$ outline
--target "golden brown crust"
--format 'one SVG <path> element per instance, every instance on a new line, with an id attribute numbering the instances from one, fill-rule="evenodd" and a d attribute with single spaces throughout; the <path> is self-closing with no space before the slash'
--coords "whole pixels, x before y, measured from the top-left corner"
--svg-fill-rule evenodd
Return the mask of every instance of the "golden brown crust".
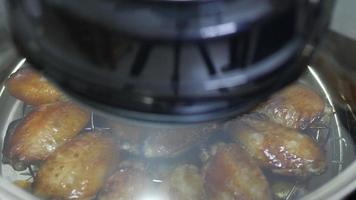
<path id="1" fill-rule="evenodd" d="M 267 181 L 261 170 L 260 170 L 255 162 L 250 158 L 248 154 L 241 149 L 237 144 L 218 144 L 213 155 L 204 168 L 204 176 L 206 189 L 209 199 L 216 200 L 233 200 L 246 199 L 256 200 L 271 199 L 271 195 Z"/>
<path id="2" fill-rule="evenodd" d="M 90 133 L 90 132 L 79 136 L 57 149 L 55 153 L 49 156 L 39 170 L 35 178 L 33 188 L 35 195 L 45 198 L 58 199 L 89 199 L 95 196 L 98 191 L 103 184 L 106 178 L 116 163 L 116 159 L 118 159 L 118 155 L 115 149 L 115 145 L 112 138 L 102 133 Z"/>
<path id="3" fill-rule="evenodd" d="M 325 103 L 321 97 L 317 93 L 310 89 L 304 86 L 299 84 L 295 84 L 286 88 L 280 92 L 276 94 L 269 100 L 258 108 L 257 111 L 266 115 L 272 120 L 280 124 L 291 128 L 304 129 L 308 127 L 308 125 L 317 119 L 320 118 L 325 109 Z"/>
<path id="4" fill-rule="evenodd" d="M 103 188 L 98 197 L 98 200 L 121 200 L 132 199 L 136 200 L 143 199 L 144 195 L 152 194 L 153 186 L 152 182 L 146 173 L 142 169 L 134 168 L 121 168 L 114 173 L 106 182 Z"/>
<path id="5" fill-rule="evenodd" d="M 196 143 L 204 141 L 206 139 L 217 129 L 218 125 L 214 123 L 191 127 L 169 128 L 161 128 L 153 129 L 154 132 L 150 133 L 144 143 L 143 148 L 143 152 L 145 156 L 149 158 L 162 157 L 173 157 L 181 154 L 193 147 Z"/>
<path id="6" fill-rule="evenodd" d="M 260 165 L 272 169 L 274 172 L 286 175 L 290 175 L 307 176 L 313 174 L 319 174 L 324 171 L 326 164 L 326 159 L 324 153 L 318 145 L 314 142 L 312 138 L 307 135 L 301 133 L 297 130 L 285 127 L 268 120 L 245 116 L 235 121 L 230 122 L 227 126 L 228 131 L 236 141 L 240 142 L 249 154 L 258 161 Z"/>
<path id="7" fill-rule="evenodd" d="M 49 155 L 54 152 L 55 149 L 60 146 L 79 133 L 84 126 L 89 122 L 90 113 L 86 111 L 74 104 L 69 102 L 58 102 L 58 103 L 42 105 L 36 108 L 24 118 L 22 122 L 17 126 L 13 134 L 9 138 L 8 144 L 4 150 L 5 157 L 13 163 L 20 162 L 28 163 L 28 164 L 43 160 Z"/>
<path id="8" fill-rule="evenodd" d="M 113 174 L 106 182 L 98 196 L 98 200 L 107 200 L 146 199 L 152 198 L 175 200 L 204 200 L 206 199 L 203 179 L 199 172 L 198 168 L 192 165 L 179 165 L 179 166 L 171 170 L 168 176 L 162 179 L 156 179 L 149 176 L 149 172 L 140 166 L 138 167 L 122 167 Z"/>
<path id="9" fill-rule="evenodd" d="M 204 187 L 204 182 L 203 178 L 199 172 L 199 169 L 193 165 L 186 164 L 184 165 L 179 165 L 172 171 L 167 179 L 163 181 L 162 190 L 163 190 L 163 194 L 167 195 L 168 199 L 171 200 L 206 200 L 206 195 Z"/>
<path id="10" fill-rule="evenodd" d="M 40 74 L 29 68 L 21 68 L 8 79 L 7 83 L 7 87 L 11 95 L 23 101 L 28 104 L 35 105 L 39 105 L 43 104 L 56 102 L 64 98 L 62 93 L 54 86 L 50 83 L 42 76 Z"/>

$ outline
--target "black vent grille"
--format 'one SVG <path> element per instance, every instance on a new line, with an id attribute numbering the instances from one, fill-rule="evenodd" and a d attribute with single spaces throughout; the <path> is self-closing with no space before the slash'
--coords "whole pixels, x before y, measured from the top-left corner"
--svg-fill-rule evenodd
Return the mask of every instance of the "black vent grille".
<path id="1" fill-rule="evenodd" d="M 329 2 L 323 1 L 316 3 L 305 0 L 284 1 L 280 0 L 267 1 L 251 0 L 206 1 L 202 3 L 186 4 L 154 3 L 147 4 L 140 1 L 103 1 L 91 0 L 84 3 L 80 0 L 76 1 L 45 1 L 39 4 L 37 9 L 41 10 L 41 15 L 30 14 L 34 9 L 29 9 L 23 4 L 13 3 L 14 22 L 23 24 L 14 26 L 15 38 L 20 49 L 36 67 L 45 72 L 69 93 L 98 108 L 117 114 L 138 118 L 147 118 L 146 115 L 165 121 L 199 121 L 244 111 L 250 108 L 284 85 L 296 79 L 303 69 L 306 59 L 300 57 L 304 46 L 316 32 L 312 30 L 319 20 L 325 17 L 320 10 Z M 36 45 L 36 49 L 29 45 L 29 41 Z"/>

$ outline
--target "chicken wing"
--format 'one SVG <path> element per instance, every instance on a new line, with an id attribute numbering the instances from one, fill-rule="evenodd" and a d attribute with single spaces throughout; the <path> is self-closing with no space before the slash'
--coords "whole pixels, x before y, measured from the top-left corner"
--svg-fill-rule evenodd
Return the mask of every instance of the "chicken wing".
<path id="1" fill-rule="evenodd" d="M 318 145 L 313 140 L 310 136 L 301 133 L 295 129 L 285 127 L 271 121 L 250 115 L 228 123 L 225 128 L 232 136 L 236 141 L 240 142 L 249 154 L 258 161 L 261 166 L 271 169 L 274 172 L 285 175 L 307 176 L 313 174 L 319 174 L 324 171 L 326 164 L 326 159 L 324 153 Z"/>
<path id="2" fill-rule="evenodd" d="M 104 183 L 106 178 L 116 164 L 118 157 L 115 147 L 114 140 L 109 136 L 103 133 L 95 133 L 89 132 L 75 138 L 56 150 L 55 153 L 49 156 L 39 170 L 34 180 L 33 190 L 35 195 L 48 199 L 90 199 L 95 196 L 98 191 Z"/>
<path id="3" fill-rule="evenodd" d="M 63 94 L 54 86 L 50 83 L 42 76 L 40 74 L 29 68 L 21 68 L 8 79 L 7 83 L 7 87 L 10 93 L 15 97 L 23 101 L 28 104 L 34 105 L 38 105 L 42 104 L 51 103 L 58 101 L 64 98 Z"/>
<path id="4" fill-rule="evenodd" d="M 89 122 L 90 113 L 86 111 L 74 104 L 69 102 L 56 102 L 58 103 L 41 105 L 36 108 L 23 119 L 16 127 L 14 131 L 7 139 L 7 143 L 3 151 L 4 156 L 6 161 L 13 166 L 26 166 L 45 159 L 49 155 L 58 147 L 79 133 L 84 126 Z"/>
<path id="5" fill-rule="evenodd" d="M 135 167 L 133 168 L 127 168 L 123 167 L 116 171 L 106 182 L 98 196 L 98 200 L 127 200 L 125 199 L 138 200 L 145 199 L 144 197 L 155 195 L 158 195 L 158 190 L 154 189 L 154 185 L 152 181 L 144 170 L 145 169 Z"/>
<path id="6" fill-rule="evenodd" d="M 200 173 L 198 168 L 193 165 L 184 164 L 186 165 L 181 165 L 177 167 L 171 172 L 169 176 L 162 185 L 163 190 L 169 200 L 206 200 L 206 195 L 204 187 L 204 182 L 203 178 Z"/>
<path id="7" fill-rule="evenodd" d="M 143 150 L 144 155 L 149 158 L 166 157 L 173 157 L 179 155 L 193 147 L 197 142 L 203 141 L 209 137 L 213 132 L 217 130 L 218 124 L 213 123 L 211 124 L 198 125 L 193 127 L 183 127 L 165 128 L 161 128 L 153 129 L 147 134 L 148 136 L 144 143 Z"/>
<path id="8" fill-rule="evenodd" d="M 292 128 L 302 129 L 306 129 L 311 123 L 320 118 L 324 111 L 326 106 L 323 100 L 317 93 L 310 89 L 306 87 L 298 84 L 287 87 L 283 90 L 275 95 L 269 100 L 258 108 L 257 107 L 257 111 L 266 115 L 272 120 L 282 125 Z"/>
<path id="9" fill-rule="evenodd" d="M 206 191 L 207 191 L 209 199 L 216 200 L 236 200 L 240 199 L 261 200 L 266 200 L 271 199 L 271 195 L 268 183 L 262 172 L 252 158 L 236 144 L 224 144 L 220 143 L 214 147 L 213 155 L 206 164 L 203 171 L 204 175 Z"/>

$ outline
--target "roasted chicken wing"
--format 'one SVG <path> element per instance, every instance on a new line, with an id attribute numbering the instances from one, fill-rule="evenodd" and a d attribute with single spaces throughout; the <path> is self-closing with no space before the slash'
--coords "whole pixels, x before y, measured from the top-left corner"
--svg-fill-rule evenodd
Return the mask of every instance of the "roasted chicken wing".
<path id="1" fill-rule="evenodd" d="M 144 143 L 143 150 L 145 156 L 149 158 L 166 157 L 173 157 L 178 155 L 188 150 L 193 147 L 195 143 L 201 142 L 208 138 L 213 132 L 217 130 L 218 125 L 214 123 L 210 124 L 206 124 L 192 127 L 185 127 L 163 128 L 159 128 L 153 129 L 147 133 L 148 136 Z"/>
<path id="2" fill-rule="evenodd" d="M 168 198 L 166 199 L 173 200 L 206 200 L 206 195 L 204 187 L 204 181 L 202 176 L 199 171 L 199 170 L 196 166 L 192 165 L 184 164 L 186 165 L 181 165 L 175 168 L 170 174 L 168 178 L 162 183 L 163 192 Z"/>
<path id="3" fill-rule="evenodd" d="M 133 124 L 117 121 L 104 122 L 104 126 L 108 126 L 118 139 L 120 149 L 127 151 L 136 155 L 143 155 L 148 158 L 172 158 L 180 155 L 190 149 L 196 144 L 205 140 L 218 128 L 219 123 L 209 123 L 197 125 L 172 127 L 140 124 Z"/>
<path id="4" fill-rule="evenodd" d="M 192 165 L 181 165 L 171 170 L 169 174 L 163 179 L 156 179 L 152 177 L 148 170 L 143 167 L 143 165 L 137 164 L 132 165 L 129 161 L 129 165 L 120 165 L 121 167 L 109 178 L 98 196 L 98 200 L 123 200 L 130 199 L 137 200 L 146 199 L 169 200 L 200 200 L 206 199 L 205 196 L 204 183 L 202 177 L 199 173 L 198 168 Z"/>
<path id="5" fill-rule="evenodd" d="M 260 106 L 256 111 L 266 115 L 272 120 L 278 123 L 291 128 L 303 129 L 307 128 L 309 124 L 320 118 L 324 111 L 326 106 L 323 100 L 317 93 L 310 89 L 300 84 L 296 84 L 288 87 L 276 94 L 270 99 L 265 103 Z"/>
<path id="6" fill-rule="evenodd" d="M 15 97 L 23 101 L 28 104 L 34 105 L 38 105 L 42 104 L 51 103 L 64 99 L 63 94 L 54 86 L 50 83 L 42 76 L 40 74 L 29 68 L 21 68 L 8 79 L 7 83 L 7 87 L 10 93 Z"/>
<path id="7" fill-rule="evenodd" d="M 102 190 L 98 196 L 98 200 L 124 200 L 128 199 L 133 200 L 137 200 L 146 199 L 143 197 L 148 197 L 154 195 L 159 195 L 157 189 L 154 189 L 154 185 L 152 181 L 143 169 L 135 168 L 121 168 L 115 172 L 106 182 Z"/>
<path id="8" fill-rule="evenodd" d="M 103 133 L 95 133 L 89 132 L 78 136 L 56 150 L 53 154 L 49 156 L 39 170 L 34 180 L 33 189 L 35 195 L 47 199 L 90 199 L 94 197 L 105 181 L 106 178 L 116 164 L 118 157 L 115 147 L 114 141 L 110 136 Z"/>
<path id="9" fill-rule="evenodd" d="M 285 175 L 307 176 L 313 174 L 319 174 L 324 171 L 326 164 L 326 159 L 324 153 L 320 147 L 314 142 L 312 138 L 305 134 L 300 133 L 298 130 L 282 126 L 274 122 L 251 115 L 249 116 L 245 116 L 234 121 L 229 122 L 225 127 L 235 140 L 239 142 L 251 156 L 257 160 L 261 166 L 271 169 L 274 172 Z"/>
<path id="10" fill-rule="evenodd" d="M 206 190 L 208 194 L 208 199 L 215 200 L 238 200 L 242 199 L 257 200 L 266 200 L 271 199 L 271 195 L 268 183 L 262 172 L 252 158 L 242 149 L 236 144 L 224 144 L 220 143 L 213 148 L 213 155 L 206 164 L 203 169 Z"/>
<path id="11" fill-rule="evenodd" d="M 23 166 L 44 160 L 49 155 L 54 152 L 54 150 L 79 133 L 83 127 L 87 124 L 90 116 L 89 112 L 86 111 L 74 104 L 69 102 L 57 102 L 57 103 L 41 105 L 37 107 L 22 120 L 16 127 L 14 131 L 10 136 L 6 138 L 6 145 L 3 151 L 4 157 L 7 157 L 4 160 L 19 170 L 23 170 Z"/>

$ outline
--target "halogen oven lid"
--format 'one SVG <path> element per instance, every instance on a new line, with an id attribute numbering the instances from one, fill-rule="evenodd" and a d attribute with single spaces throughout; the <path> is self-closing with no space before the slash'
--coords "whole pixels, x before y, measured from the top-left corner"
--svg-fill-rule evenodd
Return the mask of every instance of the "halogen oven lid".
<path id="1" fill-rule="evenodd" d="M 160 122 L 200 122 L 229 117 L 246 111 L 256 105 L 274 91 L 297 79 L 304 69 L 311 52 L 306 50 L 301 58 L 302 52 L 307 42 L 311 42 L 325 27 L 331 7 L 329 1 L 268 1 L 252 0 L 176 1 L 68 1 L 34 1 L 18 0 L 9 2 L 12 29 L 15 42 L 20 51 L 34 67 L 41 70 L 69 94 L 99 110 L 128 118 Z"/>

